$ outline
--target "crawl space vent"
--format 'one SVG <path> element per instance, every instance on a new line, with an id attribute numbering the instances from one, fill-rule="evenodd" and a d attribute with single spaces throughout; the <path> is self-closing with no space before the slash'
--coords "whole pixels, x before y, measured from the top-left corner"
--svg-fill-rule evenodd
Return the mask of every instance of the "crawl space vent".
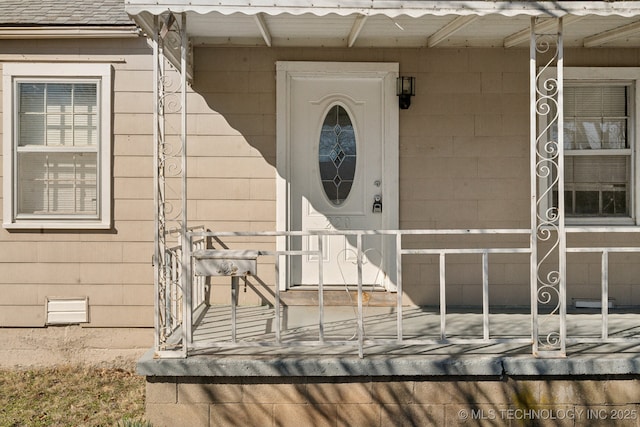
<path id="1" fill-rule="evenodd" d="M 87 323 L 88 321 L 88 298 L 84 297 L 74 298 L 61 298 L 47 297 L 46 304 L 46 325 L 53 325 Z"/>

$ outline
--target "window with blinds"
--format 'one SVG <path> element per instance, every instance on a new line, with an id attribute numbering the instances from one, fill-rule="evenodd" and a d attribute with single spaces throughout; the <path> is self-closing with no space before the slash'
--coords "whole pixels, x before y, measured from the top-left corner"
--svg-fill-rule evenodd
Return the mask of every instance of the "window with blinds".
<path id="1" fill-rule="evenodd" d="M 604 85 L 566 85 L 564 91 L 565 204 L 566 217 L 629 217 L 631 213 L 631 178 L 632 142 L 629 137 L 630 133 L 630 108 L 629 103 L 632 86 L 620 83 Z"/>
<path id="2" fill-rule="evenodd" d="M 16 188 L 16 217 L 45 215 L 94 217 L 98 215 L 99 155 L 99 80 L 87 81 L 21 81 L 16 84 Z"/>
<path id="3" fill-rule="evenodd" d="M 6 63 L 2 65 L 3 145 L 3 227 L 7 229 L 108 229 L 112 227 L 111 163 L 112 133 L 112 94 L 113 68 L 111 64 L 99 62 L 57 62 L 37 63 L 19 61 Z"/>

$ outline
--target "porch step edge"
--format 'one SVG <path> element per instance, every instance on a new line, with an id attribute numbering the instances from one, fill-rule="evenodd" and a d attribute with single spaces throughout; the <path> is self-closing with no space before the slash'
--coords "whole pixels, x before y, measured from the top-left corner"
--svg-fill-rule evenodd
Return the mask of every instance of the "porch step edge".
<path id="1" fill-rule="evenodd" d="M 578 355 L 570 358 L 542 359 L 530 355 L 510 356 L 485 355 L 455 356 L 450 357 L 417 355 L 390 358 L 385 356 L 360 359 L 356 356 L 331 356 L 327 357 L 306 355 L 298 356 L 238 356 L 200 355 L 177 359 L 159 359 L 155 357 L 155 352 L 151 349 L 138 361 L 137 374 L 150 377 L 345 377 L 462 376 L 476 376 L 501 378 L 505 376 L 550 377 L 563 377 L 576 376 L 593 377 L 605 375 L 640 375 L 640 354 L 616 355 Z"/>

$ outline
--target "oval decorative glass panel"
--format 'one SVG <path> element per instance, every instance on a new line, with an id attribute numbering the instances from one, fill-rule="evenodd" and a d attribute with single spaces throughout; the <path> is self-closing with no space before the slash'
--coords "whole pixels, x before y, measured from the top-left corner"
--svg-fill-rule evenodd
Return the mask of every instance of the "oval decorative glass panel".
<path id="1" fill-rule="evenodd" d="M 351 190 L 355 176 L 356 164 L 356 142 L 354 129 L 350 116 L 342 106 L 336 105 L 330 109 L 325 118 L 321 130 L 319 148 L 319 165 L 321 182 L 327 198 L 335 205 L 341 205 L 347 198 Z"/>

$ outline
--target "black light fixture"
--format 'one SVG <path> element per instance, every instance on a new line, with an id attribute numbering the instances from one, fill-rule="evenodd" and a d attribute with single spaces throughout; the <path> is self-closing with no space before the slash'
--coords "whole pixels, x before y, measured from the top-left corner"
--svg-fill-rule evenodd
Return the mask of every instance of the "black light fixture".
<path id="1" fill-rule="evenodd" d="M 415 77 L 402 76 L 397 78 L 397 94 L 399 98 L 399 105 L 400 109 L 408 109 L 411 104 L 411 97 L 415 95 Z"/>

